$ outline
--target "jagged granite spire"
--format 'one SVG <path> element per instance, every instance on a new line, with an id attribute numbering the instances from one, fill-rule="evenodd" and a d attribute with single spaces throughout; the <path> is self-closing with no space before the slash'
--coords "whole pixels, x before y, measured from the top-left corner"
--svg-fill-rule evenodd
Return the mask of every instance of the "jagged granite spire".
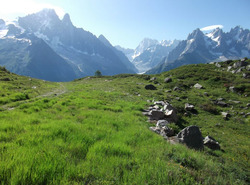
<path id="1" fill-rule="evenodd" d="M 198 28 L 195 30 L 190 34 L 189 35 L 187 39 L 188 40 L 192 39 L 196 39 L 204 36 L 203 32 Z"/>
<path id="2" fill-rule="evenodd" d="M 113 47 L 111 43 L 101 34 L 98 38 L 102 43 L 109 47 Z"/>
<path id="3" fill-rule="evenodd" d="M 71 23 L 70 15 L 67 13 L 66 13 L 63 18 L 62 21 L 66 26 L 73 26 L 72 21 Z"/>

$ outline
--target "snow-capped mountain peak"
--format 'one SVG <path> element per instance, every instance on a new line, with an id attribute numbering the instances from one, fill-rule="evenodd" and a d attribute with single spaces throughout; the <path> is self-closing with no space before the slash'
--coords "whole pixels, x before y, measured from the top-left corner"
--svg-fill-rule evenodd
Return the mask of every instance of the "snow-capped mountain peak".
<path id="1" fill-rule="evenodd" d="M 172 40 L 162 40 L 161 42 L 160 40 L 160 45 L 165 46 L 171 46 L 172 45 L 174 41 Z"/>
<path id="2" fill-rule="evenodd" d="M 0 47 L 8 51 L 12 48 L 18 48 L 18 49 L 5 56 L 0 55 L 6 59 L 0 61 L 0 65 L 6 65 L 7 69 L 19 74 L 23 72 L 23 75 L 27 75 L 53 81 L 73 80 L 73 78 L 93 75 L 96 70 L 100 70 L 105 75 L 111 75 L 123 73 L 135 73 L 136 70 L 132 63 L 120 52 L 115 49 L 112 45 L 108 46 L 103 43 L 93 34 L 81 28 L 78 28 L 73 25 L 68 14 L 65 14 L 62 20 L 61 20 L 53 9 L 45 9 L 37 13 L 31 14 L 24 17 L 19 17 L 18 21 L 13 24 L 9 24 L 3 21 L 0 21 Z M 19 67 L 20 64 L 14 62 L 8 63 L 9 59 L 11 61 L 23 61 L 23 66 Z M 24 57 L 17 60 L 12 58 L 20 55 Z M 53 67 L 44 67 L 45 63 L 49 65 L 53 63 Z M 102 38 L 108 42 L 104 36 Z M 10 70 L 15 68 L 16 71 Z M 30 64 L 29 60 L 33 60 Z M 64 71 L 68 68 L 68 72 Z M 64 66 L 63 69 L 59 66 Z"/>
<path id="3" fill-rule="evenodd" d="M 40 11 L 41 12 L 35 13 L 35 14 L 41 18 L 44 18 L 42 19 L 47 18 L 57 18 L 58 16 L 55 11 L 54 9 L 50 9 L 46 8 Z"/>
<path id="4" fill-rule="evenodd" d="M 146 38 L 142 40 L 137 48 L 135 49 L 134 58 L 138 56 L 146 50 L 151 46 L 155 45 L 159 43 L 157 40 L 148 38 Z"/>
<path id="5" fill-rule="evenodd" d="M 204 63 L 208 62 L 217 61 L 216 62 L 224 60 L 234 59 L 238 59 L 246 57 L 250 58 L 250 30 L 242 28 L 238 26 L 234 28 L 229 32 L 223 32 L 223 29 L 218 28 L 209 33 L 205 34 L 198 29 L 194 30 L 191 34 L 188 35 L 187 40 L 181 41 L 179 45 L 169 53 L 168 57 L 164 61 L 161 65 L 151 70 L 149 73 L 162 72 L 168 70 L 187 64 L 191 64 L 204 62 Z"/>

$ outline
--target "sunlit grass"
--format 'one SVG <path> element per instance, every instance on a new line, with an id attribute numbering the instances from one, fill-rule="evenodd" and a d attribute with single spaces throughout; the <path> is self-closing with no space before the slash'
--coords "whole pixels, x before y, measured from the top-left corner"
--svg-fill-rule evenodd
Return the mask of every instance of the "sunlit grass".
<path id="1" fill-rule="evenodd" d="M 201 105 L 212 102 L 209 100 L 223 97 L 228 104 L 230 99 L 242 101 L 234 106 L 235 111 L 244 111 L 240 107 L 246 105 L 247 98 L 241 95 L 227 91 L 223 81 L 213 83 L 210 77 L 215 75 L 214 67 L 210 65 L 197 65 L 184 67 L 156 76 L 159 84 L 156 91 L 148 91 L 144 89 L 145 85 L 150 83 L 145 76 L 135 75 L 119 75 L 114 77 L 88 78 L 68 83 L 62 83 L 67 92 L 57 96 L 53 94 L 44 97 L 38 96 L 62 88 L 61 84 L 32 80 L 46 89 L 34 93 L 27 77 L 15 77 L 24 79 L 20 92 L 15 87 L 20 82 L 1 82 L 2 94 L 8 94 L 8 100 L 5 105 L 15 105 L 13 110 L 3 109 L 0 113 L 0 184 L 150 184 L 247 184 L 249 180 L 248 174 L 249 164 L 249 118 L 244 118 L 237 114 L 226 121 L 218 114 L 208 111 L 213 108 L 219 111 L 230 111 L 232 107 L 221 107 L 211 104 L 210 109 L 205 109 Z M 203 151 L 197 151 L 189 149 L 182 145 L 171 145 L 160 136 L 150 131 L 148 127 L 153 125 L 140 112 L 150 104 L 145 100 L 154 100 L 168 99 L 178 110 L 181 119 L 177 125 L 172 125 L 175 130 L 180 130 L 181 126 L 196 125 L 201 128 L 203 136 L 210 135 L 216 138 L 221 145 L 222 151 L 213 151 L 207 148 Z M 9 97 L 13 97 L 17 93 L 23 93 L 25 87 L 30 92 L 28 101 L 20 100 L 14 103 Z M 184 106 L 186 102 L 194 104 L 198 115 L 184 116 Z M 166 93 L 165 91 L 170 89 L 179 84 L 184 91 Z M 206 88 L 201 90 L 194 89 L 189 86 L 198 82 Z M 241 76 L 235 77 L 230 74 L 226 75 L 235 84 L 239 78 L 242 84 Z M 171 74 L 174 81 L 165 85 L 163 79 Z M 203 92 L 207 92 L 210 96 L 205 96 Z M 180 100 L 175 98 L 180 96 Z"/>

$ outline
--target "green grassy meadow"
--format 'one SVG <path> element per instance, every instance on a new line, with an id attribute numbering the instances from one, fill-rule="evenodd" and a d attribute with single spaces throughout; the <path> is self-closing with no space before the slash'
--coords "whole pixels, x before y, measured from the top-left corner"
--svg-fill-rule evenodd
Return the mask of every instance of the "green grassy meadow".
<path id="1" fill-rule="evenodd" d="M 123 75 L 96 77 L 88 77 L 70 82 L 56 83 L 33 79 L 16 75 L 2 69 L 0 71 L 0 184 L 105 184 L 109 185 L 116 184 L 148 184 L 152 185 L 157 184 L 217 184 L 249 184 L 250 129 L 249 124 L 249 116 L 242 116 L 250 111 L 245 107 L 250 101 L 250 88 L 249 79 L 242 78 L 242 73 L 234 74 L 219 69 L 214 65 L 206 64 L 184 66 L 158 75 Z M 149 130 L 152 123 L 147 122 L 147 117 L 142 114 L 142 110 L 151 105 L 146 100 L 167 100 L 178 109 L 179 122 L 171 125 L 176 133 L 185 127 L 191 125 L 199 126 L 204 137 L 209 134 L 220 143 L 222 151 L 214 151 L 207 148 L 202 151 L 196 151 L 179 144 L 171 145 L 160 136 Z M 192 103 L 198 112 L 185 117 L 184 103 Z M 211 100 L 215 100 L 222 97 L 231 106 L 221 107 L 213 104 Z M 228 120 L 224 120 L 221 115 L 222 111 L 229 111 L 232 116 Z M 158 90 L 145 90 L 144 86 L 148 84 L 154 84 Z M 228 86 L 234 86 L 240 89 L 239 93 L 235 93 L 228 90 Z M 199 82 L 205 89 L 195 89 L 190 87 Z M 174 80 L 169 83 L 164 83 L 164 79 L 170 76 Z M 175 86 L 181 87 L 182 91 L 172 91 Z M 158 79 L 154 82 L 150 82 L 149 79 L 154 76 Z M 223 63 L 222 68 L 228 64 Z M 206 91 L 208 96 L 203 95 Z"/>

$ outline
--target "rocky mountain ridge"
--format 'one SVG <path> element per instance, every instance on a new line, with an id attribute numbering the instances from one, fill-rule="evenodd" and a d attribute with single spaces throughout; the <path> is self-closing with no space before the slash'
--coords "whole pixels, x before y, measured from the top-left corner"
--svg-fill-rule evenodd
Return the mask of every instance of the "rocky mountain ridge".
<path id="1" fill-rule="evenodd" d="M 168 56 L 163 59 L 161 64 L 154 68 L 148 71 L 147 73 L 158 73 L 172 69 L 182 65 L 193 64 L 203 62 L 201 63 L 211 62 L 215 61 L 215 62 L 232 59 L 238 59 L 246 57 L 250 57 L 250 32 L 248 29 L 244 29 L 238 26 L 231 29 L 230 32 L 225 33 L 219 28 L 218 28 L 211 32 L 206 34 L 199 29 L 194 30 L 191 34 L 188 35 L 187 39 L 180 42 L 178 46 L 171 51 Z"/>
<path id="2" fill-rule="evenodd" d="M 165 57 L 178 45 L 180 41 L 176 40 L 170 41 L 172 40 L 164 40 L 160 42 L 154 39 L 144 38 L 139 44 L 135 50 L 129 49 L 125 49 L 118 46 L 115 47 L 121 51 L 125 53 L 126 55 L 135 66 L 138 69 L 139 73 L 143 73 L 152 68 L 158 65 L 162 60 Z"/>
<path id="3" fill-rule="evenodd" d="M 129 60 L 125 56 L 124 54 L 118 51 L 111 45 L 108 46 L 91 33 L 81 28 L 76 28 L 71 22 L 69 14 L 66 14 L 61 21 L 53 9 L 45 9 L 37 13 L 21 17 L 14 23 L 6 24 L 2 19 L 0 29 L 0 48 L 3 48 L 0 53 L 1 54 L 6 50 L 6 39 L 9 43 L 9 50 L 11 55 L 1 55 L 0 64 L 5 66 L 11 71 L 16 73 L 53 81 L 67 81 L 86 76 L 93 75 L 96 70 L 100 70 L 105 75 L 112 75 L 122 73 L 136 73 L 135 69 Z M 45 60 L 46 52 L 42 56 L 37 53 L 32 53 L 33 50 L 29 50 L 28 46 L 33 45 L 34 40 L 39 40 L 39 39 L 44 41 L 45 44 L 53 50 L 55 54 L 59 56 L 60 61 L 50 59 L 54 57 L 48 56 Z M 39 64 L 37 60 L 32 63 L 38 64 L 32 67 L 25 65 L 20 68 L 17 59 L 27 64 L 32 60 L 30 55 L 39 55 Z M 51 74 L 36 75 L 35 68 L 38 68 L 43 74 L 48 68 L 42 64 L 45 62 L 57 64 L 54 66 L 50 66 Z M 60 64 L 69 70 L 66 73 L 60 70 Z M 20 42 L 26 43 L 26 49 L 22 49 Z M 56 71 L 61 74 L 59 78 L 53 76 Z M 25 55 L 26 57 L 16 59 L 15 57 L 20 55 Z M 43 52 L 42 48 L 37 52 Z M 18 48 L 15 50 L 12 48 Z"/>

